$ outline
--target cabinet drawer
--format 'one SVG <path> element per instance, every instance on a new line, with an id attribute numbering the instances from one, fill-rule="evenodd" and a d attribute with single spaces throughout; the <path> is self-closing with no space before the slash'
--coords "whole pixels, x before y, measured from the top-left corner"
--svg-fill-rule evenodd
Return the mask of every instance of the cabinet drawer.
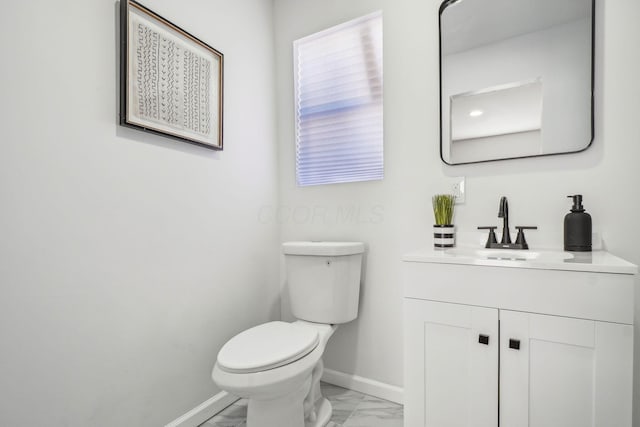
<path id="1" fill-rule="evenodd" d="M 520 311 L 621 323 L 633 324 L 634 310 L 634 275 L 621 274 L 511 268 L 466 265 L 436 264 L 413 262 L 404 262 L 405 297 L 487 307 L 503 308 Z"/>

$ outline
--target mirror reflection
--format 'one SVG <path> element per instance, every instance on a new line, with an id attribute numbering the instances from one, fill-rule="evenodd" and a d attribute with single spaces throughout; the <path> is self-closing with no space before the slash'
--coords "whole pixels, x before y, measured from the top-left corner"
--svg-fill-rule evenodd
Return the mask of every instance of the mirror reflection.
<path id="1" fill-rule="evenodd" d="M 591 144 L 593 133 L 592 95 L 593 79 L 592 63 L 593 49 L 593 0 L 458 0 L 447 0 L 440 7 L 441 115 L 441 157 L 447 164 L 458 164 L 582 151 Z"/>

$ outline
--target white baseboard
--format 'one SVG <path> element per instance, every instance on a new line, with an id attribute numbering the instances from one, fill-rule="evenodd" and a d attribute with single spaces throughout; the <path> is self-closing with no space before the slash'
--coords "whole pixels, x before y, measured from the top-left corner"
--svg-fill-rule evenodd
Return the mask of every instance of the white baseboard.
<path id="1" fill-rule="evenodd" d="M 403 388 L 384 383 L 366 378 L 329 369 L 325 369 L 322 377 L 322 381 L 335 385 L 394 402 L 396 403 L 403 404 L 403 398 L 404 392 Z"/>
<path id="2" fill-rule="evenodd" d="M 222 391 L 191 410 L 165 426 L 166 427 L 196 427 L 203 423 L 207 420 L 238 400 L 240 399 L 224 391 Z"/>

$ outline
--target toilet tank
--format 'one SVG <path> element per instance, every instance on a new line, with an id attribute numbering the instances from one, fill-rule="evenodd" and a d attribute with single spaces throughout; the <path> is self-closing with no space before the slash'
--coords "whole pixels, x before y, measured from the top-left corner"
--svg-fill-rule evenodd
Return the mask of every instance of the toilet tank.
<path id="1" fill-rule="evenodd" d="M 299 319 L 319 323 L 335 324 L 348 322 L 357 318 L 362 262 L 362 257 L 364 250 L 364 244 L 359 242 L 285 242 L 283 246 L 286 268 L 286 278 L 292 314 Z"/>

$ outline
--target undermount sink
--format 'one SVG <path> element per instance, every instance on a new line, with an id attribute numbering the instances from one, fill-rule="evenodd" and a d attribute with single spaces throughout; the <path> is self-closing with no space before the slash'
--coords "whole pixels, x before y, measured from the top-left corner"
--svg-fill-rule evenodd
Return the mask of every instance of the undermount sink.
<path id="1" fill-rule="evenodd" d="M 492 249 L 483 249 L 458 247 L 446 250 L 445 251 L 446 254 L 463 257 L 487 260 L 533 261 L 546 262 L 556 262 L 574 258 L 574 255 L 568 252 L 548 250 L 544 251 Z"/>

